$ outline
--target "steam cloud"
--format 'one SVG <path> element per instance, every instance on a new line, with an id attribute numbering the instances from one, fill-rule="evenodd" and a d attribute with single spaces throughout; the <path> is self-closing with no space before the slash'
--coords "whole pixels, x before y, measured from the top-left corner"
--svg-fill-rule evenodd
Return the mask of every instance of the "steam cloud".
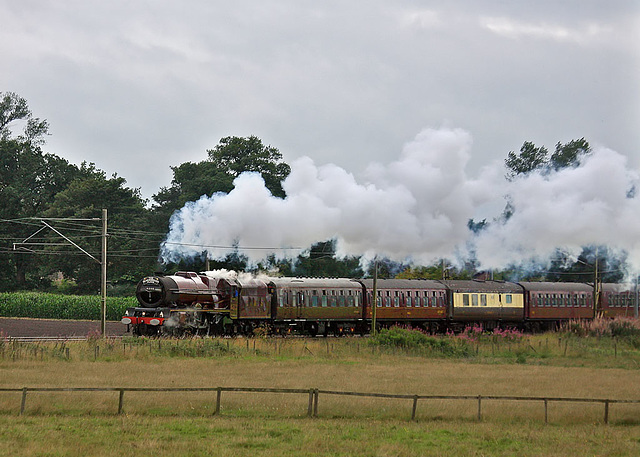
<path id="1" fill-rule="evenodd" d="M 629 169 L 624 156 L 606 148 L 596 148 L 578 167 L 547 174 L 533 173 L 507 182 L 502 162 L 495 162 L 482 169 L 476 178 L 469 177 L 465 170 L 469 160 L 472 142 L 470 134 L 460 129 L 424 129 L 405 146 L 398 160 L 387 165 L 371 163 L 361 179 L 334 165 L 317 166 L 309 157 L 291 163 L 291 173 L 283 184 L 287 199 L 272 197 L 259 174 L 246 173 L 236 177 L 234 190 L 188 203 L 172 216 L 170 230 L 162 249 L 163 260 L 170 261 L 201 254 L 206 249 L 210 258 L 221 258 L 234 250 L 234 244 L 252 261 L 262 260 L 270 253 L 291 257 L 300 253 L 290 247 L 308 248 L 318 241 L 337 239 L 338 256 L 357 255 L 371 260 L 376 255 L 394 260 L 427 265 L 442 258 L 461 259 L 473 248 L 482 268 L 497 268 L 534 259 L 545 260 L 558 248 L 577 255 L 583 245 L 600 244 L 627 251 L 633 267 L 640 266 L 640 200 L 634 193 L 639 179 L 637 171 Z M 515 209 L 513 216 L 505 222 L 493 221 L 476 236 L 467 227 L 468 220 L 478 217 L 482 208 L 495 207 L 498 217 L 505 204 L 505 195 L 509 197 Z"/>

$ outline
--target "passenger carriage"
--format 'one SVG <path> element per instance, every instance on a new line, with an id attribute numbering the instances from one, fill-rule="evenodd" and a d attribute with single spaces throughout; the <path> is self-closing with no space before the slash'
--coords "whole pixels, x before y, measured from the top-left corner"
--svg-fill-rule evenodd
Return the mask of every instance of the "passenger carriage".
<path id="1" fill-rule="evenodd" d="M 270 278 L 268 285 L 275 312 L 276 325 L 283 331 L 300 330 L 314 335 L 318 333 L 325 334 L 330 332 L 339 334 L 365 331 L 364 312 L 364 305 L 362 291 L 362 286 L 359 282 L 348 279 L 293 278 Z"/>
<path id="2" fill-rule="evenodd" d="M 601 285 L 600 301 L 598 308 L 598 314 L 606 318 L 613 318 L 621 316 L 626 317 L 634 317 L 638 315 L 638 299 L 635 286 L 627 284 L 621 284 L 605 283 Z"/>
<path id="3" fill-rule="evenodd" d="M 455 322 L 482 322 L 485 327 L 490 328 L 505 323 L 519 323 L 524 321 L 525 309 L 523 288 L 515 283 L 496 281 L 462 280 L 449 280 L 441 282 L 449 288 L 450 300 L 449 319 Z"/>
<path id="4" fill-rule="evenodd" d="M 531 282 L 519 282 L 525 290 L 527 304 L 526 317 L 531 322 L 546 323 L 557 323 L 569 320 L 590 319 L 594 317 L 593 290 L 591 285 L 580 283 Z"/>
<path id="5" fill-rule="evenodd" d="M 446 319 L 447 308 L 447 287 L 438 281 L 430 280 L 381 279 L 377 280 L 376 321 L 382 326 L 387 326 L 395 324 L 402 324 L 429 329 L 435 327 L 432 322 Z M 373 279 L 366 279 L 360 281 L 365 287 L 367 300 L 366 319 L 371 320 L 373 316 Z"/>

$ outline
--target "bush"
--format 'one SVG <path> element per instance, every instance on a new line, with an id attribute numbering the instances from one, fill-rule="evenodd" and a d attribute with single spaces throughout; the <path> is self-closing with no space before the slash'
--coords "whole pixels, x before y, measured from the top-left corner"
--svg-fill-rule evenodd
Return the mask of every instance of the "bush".
<path id="1" fill-rule="evenodd" d="M 388 329 L 383 329 L 371 338 L 370 343 L 382 347 L 401 348 L 411 350 L 424 349 L 444 354 L 450 356 L 467 356 L 472 352 L 470 347 L 464 341 L 456 341 L 446 337 L 436 337 L 428 335 L 419 330 L 402 328 L 395 326 Z"/>

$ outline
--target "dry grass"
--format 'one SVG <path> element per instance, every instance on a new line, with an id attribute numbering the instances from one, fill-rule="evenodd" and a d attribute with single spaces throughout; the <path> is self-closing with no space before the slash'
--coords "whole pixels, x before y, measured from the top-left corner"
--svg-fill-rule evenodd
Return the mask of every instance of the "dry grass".
<path id="1" fill-rule="evenodd" d="M 357 456 L 480 455 L 639 455 L 640 451 L 640 405 L 610 405 L 610 426 L 603 425 L 603 405 L 553 403 L 549 405 L 549 426 L 544 424 L 544 405 L 540 402 L 511 402 L 483 400 L 483 422 L 477 422 L 477 401 L 423 400 L 419 402 L 416 422 L 410 422 L 412 400 L 319 396 L 319 419 L 307 419 L 308 395 L 222 393 L 222 415 L 213 417 L 216 393 L 125 393 L 125 414 L 117 417 L 118 393 L 29 393 L 26 414 L 19 417 L 20 393 L 0 393 L 0 455 L 42 456 L 73 455 L 117 456 L 143 453 L 158 456 L 202 455 L 241 456 L 353 455 Z M 480 347 L 478 355 L 464 359 L 430 358 L 401 350 L 386 352 L 371 348 L 362 340 L 226 340 L 208 356 L 194 356 L 207 348 L 205 343 L 172 341 L 66 343 L 71 359 L 21 349 L 24 357 L 0 357 L 0 387 L 207 387 L 226 386 L 294 388 L 432 395 L 503 395 L 637 399 L 640 376 L 634 351 L 619 347 L 615 364 L 612 347 L 573 344 L 565 356 L 564 339 L 558 343 L 555 336 L 543 336 L 525 343 L 549 356 L 516 364 L 515 349 Z M 587 354 L 581 367 L 581 351 Z M 96 358 L 95 345 L 101 348 Z"/>
<path id="2" fill-rule="evenodd" d="M 382 354 L 373 356 L 369 354 L 361 358 L 330 360 L 316 357 L 300 358 L 249 357 L 128 359 L 121 361 L 5 361 L 0 367 L 3 372 L 0 387 L 265 387 L 290 388 L 428 395 L 497 395 L 626 399 L 638 399 L 639 370 L 579 367 L 561 367 L 519 364 L 499 365 Z M 125 406 L 128 412 L 143 411 L 159 414 L 211 414 L 216 393 L 128 393 Z M 305 416 L 308 399 L 306 395 L 230 393 L 223 394 L 223 413 L 268 415 Z M 363 398 L 322 396 L 319 414 L 331 417 L 372 416 L 405 418 L 410 416 L 411 400 L 386 400 Z M 44 394 L 33 393 L 29 398 L 28 411 L 59 411 L 66 403 L 68 412 L 84 410 L 113 412 L 117 405 L 117 393 L 85 394 L 72 393 Z M 420 401 L 419 418 L 447 417 L 474 417 L 476 408 L 474 402 L 445 401 Z M 541 404 L 511 403 L 496 406 L 496 401 L 486 401 L 485 417 L 509 416 L 516 410 L 525 417 L 543 417 Z M 591 406 L 553 404 L 550 408 L 552 420 L 562 420 L 565 416 L 588 422 L 602 419 L 602 405 L 594 406 L 596 413 L 587 413 Z M 0 410 L 15 411 L 19 401 L 19 394 L 0 394 Z M 614 412 L 623 406 L 616 405 L 612 407 L 612 418 L 617 421 L 621 417 Z"/>

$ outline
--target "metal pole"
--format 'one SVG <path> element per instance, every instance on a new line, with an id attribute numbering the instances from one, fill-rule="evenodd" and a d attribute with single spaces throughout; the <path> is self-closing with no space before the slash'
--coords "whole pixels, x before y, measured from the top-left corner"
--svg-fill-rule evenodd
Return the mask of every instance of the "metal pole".
<path id="1" fill-rule="evenodd" d="M 638 278 L 639 278 L 636 274 L 635 289 L 634 312 L 634 317 L 637 318 L 639 317 L 639 299 L 638 292 L 639 294 L 638 287 Z"/>
<path id="2" fill-rule="evenodd" d="M 376 334 L 376 325 L 377 303 L 377 282 L 378 264 L 377 259 L 374 262 L 374 269 L 373 288 L 372 295 L 373 293 L 372 302 L 372 319 L 371 334 L 374 335 Z"/>
<path id="3" fill-rule="evenodd" d="M 600 303 L 599 303 L 601 291 L 599 281 L 599 276 L 598 267 L 599 269 L 598 260 L 598 248 L 596 247 L 595 255 L 594 282 L 594 304 L 593 302 L 594 310 L 594 318 L 598 316 L 598 312 L 600 311 Z"/>
<path id="4" fill-rule="evenodd" d="M 107 209 L 102 209 L 102 246 L 101 269 L 101 335 L 106 337 L 106 301 L 107 279 Z"/>

